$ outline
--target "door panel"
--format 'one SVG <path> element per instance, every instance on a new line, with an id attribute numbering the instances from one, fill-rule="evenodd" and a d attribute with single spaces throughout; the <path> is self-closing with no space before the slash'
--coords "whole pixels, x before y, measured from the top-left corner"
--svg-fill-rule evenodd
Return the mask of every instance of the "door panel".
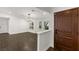
<path id="1" fill-rule="evenodd" d="M 55 13 L 55 19 L 54 17 L 55 21 L 54 20 L 55 24 L 54 27 L 55 25 L 55 47 L 57 48 L 58 46 L 58 49 L 63 50 L 74 50 L 76 46 L 74 45 L 76 45 L 75 42 L 76 42 L 75 37 L 76 32 L 75 32 L 77 28 L 76 24 L 77 26 L 77 20 L 74 19 L 77 19 L 77 9 L 71 9 L 69 10 L 68 10 L 60 12 Z"/>

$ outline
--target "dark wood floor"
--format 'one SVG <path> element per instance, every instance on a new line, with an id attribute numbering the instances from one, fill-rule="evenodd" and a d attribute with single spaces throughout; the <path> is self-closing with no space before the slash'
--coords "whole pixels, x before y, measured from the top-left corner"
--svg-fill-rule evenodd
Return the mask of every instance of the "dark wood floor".
<path id="1" fill-rule="evenodd" d="M 32 34 L 34 33 L 25 32 L 27 33 L 22 33 L 18 34 L 10 35 L 6 33 L 2 34 L 0 34 L 0 51 L 36 51 L 37 49 L 37 34 Z"/>

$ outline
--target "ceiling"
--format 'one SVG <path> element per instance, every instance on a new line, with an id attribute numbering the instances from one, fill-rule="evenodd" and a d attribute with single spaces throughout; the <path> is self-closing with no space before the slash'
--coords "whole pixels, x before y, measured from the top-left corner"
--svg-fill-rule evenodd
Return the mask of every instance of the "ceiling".
<path id="1" fill-rule="evenodd" d="M 28 14 L 30 14 L 34 17 L 43 17 L 45 15 L 50 14 L 48 13 L 52 10 L 51 9 L 50 7 L 0 7 L 0 14 L 3 13 L 7 15 L 12 15 L 23 18 L 28 16 Z"/>
<path id="2" fill-rule="evenodd" d="M 37 7 L 38 9 L 51 13 L 52 11 L 52 7 Z"/>

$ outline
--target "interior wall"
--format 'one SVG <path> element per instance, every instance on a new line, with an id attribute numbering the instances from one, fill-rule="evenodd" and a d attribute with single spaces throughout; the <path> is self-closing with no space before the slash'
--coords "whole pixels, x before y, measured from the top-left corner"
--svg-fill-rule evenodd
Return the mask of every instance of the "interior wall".
<path id="1" fill-rule="evenodd" d="M 54 47 L 54 12 L 51 12 L 51 29 L 52 29 L 50 33 L 51 33 L 50 36 L 51 36 L 50 45 L 52 47 Z"/>
<path id="2" fill-rule="evenodd" d="M 27 32 L 28 28 L 26 27 L 28 27 L 28 23 L 27 23 L 26 19 L 22 19 L 18 17 L 12 16 L 10 16 L 9 27 L 9 32 L 10 34 L 14 34 L 18 33 Z"/>
<path id="3" fill-rule="evenodd" d="M 53 39 L 52 41 L 53 37 L 52 24 L 53 24 L 52 21 L 52 15 L 50 13 L 50 17 L 49 17 L 45 19 L 41 19 L 41 21 L 44 21 L 49 20 L 49 31 L 41 33 L 38 35 L 38 50 L 41 51 L 46 51 L 49 47 L 53 47 Z M 45 31 L 45 30 L 44 29 L 44 31 Z"/>
<path id="4" fill-rule="evenodd" d="M 51 34 L 50 36 L 51 32 L 52 31 L 47 31 L 49 32 L 42 33 L 38 35 L 38 51 L 45 51 L 50 47 L 51 39 Z"/>
<path id="5" fill-rule="evenodd" d="M 13 15 L 9 15 L 5 13 L 0 13 L 0 24 L 2 29 L 0 30 L 0 33 L 5 33 L 5 32 L 8 32 L 9 34 L 16 34 L 17 33 L 27 32 L 28 23 L 27 22 L 26 19 L 23 19 L 21 17 L 17 17 Z M 3 25 L 1 25 L 3 22 L 6 22 Z M 4 28 L 2 28 L 2 26 L 4 26 Z M 7 21 L 7 19 L 9 20 Z M 4 20 L 1 19 L 4 19 Z M 7 25 L 8 22 L 8 25 Z M 5 20 L 5 21 L 4 21 Z M 7 29 L 8 28 L 8 29 Z"/>
<path id="6" fill-rule="evenodd" d="M 8 33 L 8 24 L 9 18 L 1 17 L 0 18 L 0 33 Z"/>

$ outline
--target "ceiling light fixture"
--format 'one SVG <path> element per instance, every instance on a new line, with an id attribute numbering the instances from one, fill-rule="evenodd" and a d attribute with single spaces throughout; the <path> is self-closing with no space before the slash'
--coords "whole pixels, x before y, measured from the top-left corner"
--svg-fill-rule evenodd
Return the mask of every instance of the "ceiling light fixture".
<path id="1" fill-rule="evenodd" d="M 29 19 L 37 17 L 36 16 L 34 12 L 35 12 L 35 10 L 31 10 L 27 15 L 28 20 Z"/>

